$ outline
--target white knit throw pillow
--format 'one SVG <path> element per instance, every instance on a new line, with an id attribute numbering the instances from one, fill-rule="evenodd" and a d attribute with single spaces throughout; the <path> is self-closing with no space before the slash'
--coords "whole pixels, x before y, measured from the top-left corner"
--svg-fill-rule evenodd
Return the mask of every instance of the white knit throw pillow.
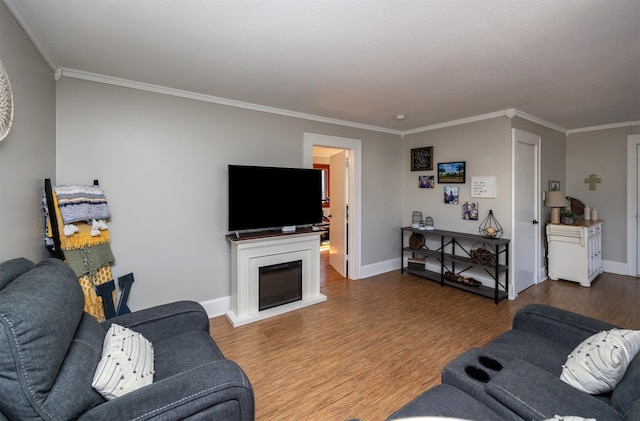
<path id="1" fill-rule="evenodd" d="M 598 394 L 612 391 L 624 375 L 629 364 L 640 350 L 640 331 L 616 329 L 597 333 L 581 343 L 569 356 L 563 367 L 560 379 L 580 390 L 590 394 Z"/>
<path id="2" fill-rule="evenodd" d="M 154 353 L 152 344 L 139 333 L 114 323 L 108 330 L 104 340 L 102 356 L 94 375 L 92 385 L 102 396 L 109 400 L 123 395 L 153 382 L 154 366 Z"/>

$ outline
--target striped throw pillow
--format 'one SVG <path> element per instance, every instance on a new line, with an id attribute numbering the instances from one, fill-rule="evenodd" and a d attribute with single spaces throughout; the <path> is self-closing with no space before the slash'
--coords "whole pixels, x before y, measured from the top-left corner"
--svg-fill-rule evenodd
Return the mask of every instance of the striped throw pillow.
<path id="1" fill-rule="evenodd" d="M 581 343 L 568 357 L 561 374 L 561 380 L 584 392 L 591 394 L 598 394 L 612 391 L 624 375 L 629 365 L 640 349 L 640 331 L 620 329 L 611 329 L 613 330 L 599 332 Z"/>
<path id="2" fill-rule="evenodd" d="M 92 385 L 101 395 L 110 400 L 152 383 L 154 371 L 154 352 L 152 344 L 141 334 L 125 327 L 113 323 L 105 336 L 103 347 L 102 356 L 94 375 Z"/>

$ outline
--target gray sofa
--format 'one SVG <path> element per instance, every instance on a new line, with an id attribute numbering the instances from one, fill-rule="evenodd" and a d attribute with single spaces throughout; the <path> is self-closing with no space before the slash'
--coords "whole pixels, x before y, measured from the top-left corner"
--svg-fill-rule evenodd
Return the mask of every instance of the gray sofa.
<path id="1" fill-rule="evenodd" d="M 610 324 L 560 309 L 543 305 L 529 305 L 518 312 L 514 318 L 512 329 L 500 335 L 482 348 L 473 348 L 455 359 L 444 368 L 442 375 L 442 384 L 426 391 L 390 416 L 389 420 L 418 416 L 441 416 L 477 420 L 542 420 L 560 416 L 576 416 L 595 419 L 599 421 L 640 420 L 640 352 L 632 361 L 621 380 L 612 392 L 592 396 L 560 380 L 560 376 L 567 357 L 579 344 L 596 333 L 616 328 Z"/>
<path id="2" fill-rule="evenodd" d="M 69 419 L 96 420 L 191 419 L 254 420 L 254 396 L 249 380 L 238 365 L 224 357 L 209 334 L 209 320 L 201 306 L 193 302 L 177 302 L 119 316 L 101 324 L 83 311 L 84 297 L 73 271 L 60 260 L 50 259 L 36 264 L 20 257 L 0 264 L 0 420 L 65 420 Z M 105 333 L 112 322 L 143 334 L 153 344 L 155 364 L 154 383 L 108 401 L 92 387 L 92 378 L 101 356 Z"/>

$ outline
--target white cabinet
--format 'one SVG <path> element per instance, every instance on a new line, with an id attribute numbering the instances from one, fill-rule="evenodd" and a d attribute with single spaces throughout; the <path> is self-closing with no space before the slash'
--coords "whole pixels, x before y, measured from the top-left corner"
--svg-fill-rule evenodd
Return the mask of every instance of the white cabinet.
<path id="1" fill-rule="evenodd" d="M 548 277 L 553 280 L 562 279 L 577 282 L 586 287 L 590 287 L 592 282 L 602 271 L 602 249 L 601 243 L 602 221 L 581 221 L 573 225 L 555 224 L 548 224 L 546 227 L 548 243 Z"/>

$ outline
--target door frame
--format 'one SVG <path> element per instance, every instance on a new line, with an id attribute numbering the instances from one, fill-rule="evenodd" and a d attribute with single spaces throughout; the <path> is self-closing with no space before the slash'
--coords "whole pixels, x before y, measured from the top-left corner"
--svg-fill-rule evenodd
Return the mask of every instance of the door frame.
<path id="1" fill-rule="evenodd" d="M 524 134 L 535 137 L 536 141 L 532 144 L 535 148 L 535 166 L 537 175 L 535 180 L 534 195 L 534 219 L 538 221 L 537 233 L 534 237 L 534 243 L 533 247 L 534 253 L 534 285 L 541 282 L 540 273 L 541 239 L 542 233 L 540 221 L 541 209 L 541 189 L 540 185 L 541 167 L 541 136 L 518 129 L 512 127 L 512 172 L 511 195 L 512 206 L 511 207 L 511 230 L 512 234 L 511 243 L 511 247 L 509 267 L 509 299 L 513 301 L 517 296 L 515 282 L 515 275 L 517 272 L 514 244 L 519 241 L 517 229 L 515 191 L 516 187 L 516 160 L 517 140 L 518 134 Z"/>
<path id="2" fill-rule="evenodd" d="M 632 276 L 638 276 L 637 257 L 637 230 L 638 218 L 640 211 L 637 207 L 638 201 L 638 176 L 637 172 L 638 164 L 638 155 L 637 151 L 640 144 L 640 134 L 627 135 L 627 263 L 626 274 Z"/>
<path id="3" fill-rule="evenodd" d="M 348 172 L 348 190 L 346 202 L 349 210 L 349 222 L 347 231 L 349 256 L 348 270 L 347 277 L 352 280 L 359 279 L 361 275 L 361 140 L 305 132 L 303 140 L 303 162 L 305 167 L 309 168 L 313 168 L 313 146 L 320 146 L 348 150 L 349 161 Z"/>

